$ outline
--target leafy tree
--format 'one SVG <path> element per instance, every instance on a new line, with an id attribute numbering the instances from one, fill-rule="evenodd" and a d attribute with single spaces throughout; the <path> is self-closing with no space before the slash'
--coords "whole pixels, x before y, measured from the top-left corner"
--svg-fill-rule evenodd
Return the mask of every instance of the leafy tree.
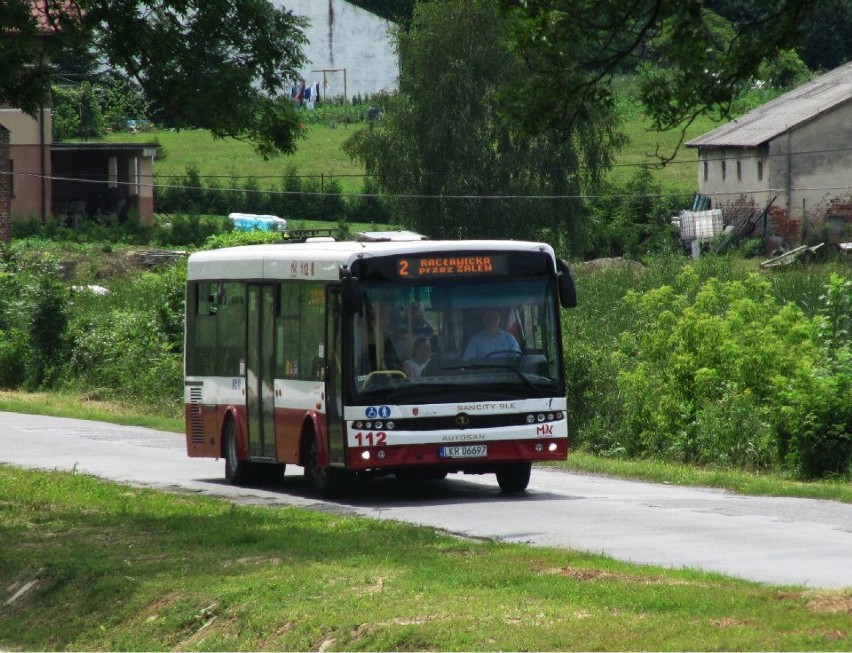
<path id="1" fill-rule="evenodd" d="M 834 68 L 852 59 L 852 2 L 848 0 L 830 0 L 825 2 L 812 14 L 807 17 L 803 26 L 803 45 L 801 53 L 803 59 L 811 69 L 819 69 L 826 70 Z"/>
<path id="2" fill-rule="evenodd" d="M 782 50 L 772 61 L 764 61 L 759 68 L 757 74 L 760 80 L 764 81 L 774 90 L 783 92 L 794 88 L 808 81 L 811 75 L 809 69 L 794 50 Z"/>
<path id="3" fill-rule="evenodd" d="M 375 175 L 382 190 L 392 196 L 393 214 L 408 227 L 434 237 L 545 237 L 560 242 L 576 228 L 581 214 L 579 195 L 584 183 L 594 183 L 623 141 L 615 132 L 616 122 L 613 112 L 602 110 L 577 121 L 567 139 L 550 132 L 531 138 L 517 138 L 501 119 L 495 93 L 505 85 L 523 80 L 524 64 L 507 46 L 507 26 L 491 5 L 473 0 L 442 0 L 417 5 L 410 29 L 398 31 L 400 75 L 398 95 L 388 104 L 381 121 L 353 135 L 344 147 L 349 154 L 363 161 L 369 174 Z M 517 196 L 539 196 L 521 200 Z"/>
<path id="4" fill-rule="evenodd" d="M 4 0 L 0 7 L 0 102 L 9 103 L 33 114 L 50 100 L 51 61 L 84 48 L 100 61 L 138 83 L 159 119 L 177 127 L 205 127 L 218 137 L 229 137 L 253 141 L 263 155 L 292 152 L 301 129 L 293 104 L 279 95 L 288 79 L 295 78 L 304 61 L 303 52 L 305 20 L 264 0 L 165 0 L 161 1 L 111 0 Z"/>
<path id="5" fill-rule="evenodd" d="M 734 3 L 715 3 L 722 18 L 734 20 L 735 36 L 719 41 L 718 14 L 704 8 L 701 0 L 647 0 L 640 2 L 625 2 L 615 0 L 495 0 L 512 20 L 514 47 L 526 61 L 529 72 L 504 92 L 510 114 L 522 132 L 537 133 L 553 128 L 567 130 L 581 117 L 611 108 L 614 102 L 611 78 L 623 66 L 638 59 L 653 38 L 667 35 L 653 57 L 664 64 L 655 75 L 644 79 L 638 97 L 651 116 L 655 128 L 663 130 L 688 124 L 700 114 L 716 112 L 725 117 L 744 84 L 753 78 L 762 61 L 797 43 L 803 19 L 823 0 L 740 0 Z"/>
<path id="6" fill-rule="evenodd" d="M 801 46 L 796 49 L 811 70 L 826 70 L 834 68 L 852 59 L 852 0 L 824 0 L 815 4 L 813 10 L 808 12 L 800 26 Z M 741 24 L 748 24 L 760 19 L 762 3 L 756 3 L 749 0 L 705 0 L 706 7 L 729 18 L 736 29 Z M 792 42 L 786 47 L 792 47 Z"/>
<path id="7" fill-rule="evenodd" d="M 140 121 L 145 121 L 149 119 L 151 110 L 150 103 L 144 98 L 141 88 L 130 80 L 115 74 L 106 74 L 97 85 L 99 102 L 106 126 L 115 130 L 126 129 L 128 119 Z"/>
<path id="8" fill-rule="evenodd" d="M 622 256 L 638 258 L 650 253 L 672 250 L 678 233 L 671 223 L 671 216 L 677 213 L 677 199 L 665 195 L 660 184 L 655 181 L 649 168 L 644 165 L 622 186 L 606 182 L 597 196 L 587 199 L 587 221 L 584 227 L 587 234 L 585 240 L 591 248 L 586 253 L 587 257 Z"/>
<path id="9" fill-rule="evenodd" d="M 79 86 L 71 88 L 56 88 L 53 95 L 54 133 L 55 140 L 64 140 L 77 137 L 86 138 L 103 136 L 105 129 L 103 114 L 95 87 L 90 82 L 83 82 Z"/>

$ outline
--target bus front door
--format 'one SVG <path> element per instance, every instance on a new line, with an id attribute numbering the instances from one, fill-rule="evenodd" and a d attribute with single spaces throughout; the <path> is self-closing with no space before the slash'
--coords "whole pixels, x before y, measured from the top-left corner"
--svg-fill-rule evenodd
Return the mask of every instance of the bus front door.
<path id="1" fill-rule="evenodd" d="M 275 290 L 273 285 L 248 284 L 247 348 L 246 373 L 246 402 L 248 449 L 252 459 L 275 459 L 274 390 L 274 340 Z"/>

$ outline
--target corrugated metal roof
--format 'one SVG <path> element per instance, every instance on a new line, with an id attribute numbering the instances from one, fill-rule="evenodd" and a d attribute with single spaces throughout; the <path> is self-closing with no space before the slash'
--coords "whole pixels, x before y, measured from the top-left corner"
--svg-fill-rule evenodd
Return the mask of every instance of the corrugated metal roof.
<path id="1" fill-rule="evenodd" d="M 716 129 L 686 143 L 686 147 L 756 147 L 852 99 L 852 61 L 831 71 L 787 93 Z"/>

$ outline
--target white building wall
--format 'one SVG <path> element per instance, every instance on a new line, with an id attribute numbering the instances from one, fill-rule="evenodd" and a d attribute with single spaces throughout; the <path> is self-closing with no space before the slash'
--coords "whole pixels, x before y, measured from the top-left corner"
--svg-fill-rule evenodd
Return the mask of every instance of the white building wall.
<path id="1" fill-rule="evenodd" d="M 350 101 L 354 95 L 364 96 L 384 91 L 396 91 L 399 72 L 398 59 L 390 40 L 390 30 L 393 24 L 369 12 L 342 0 L 274 0 L 274 4 L 309 19 L 311 23 L 305 33 L 309 42 L 303 49 L 309 63 L 301 72 L 307 84 L 326 82 L 325 92 L 328 97 L 338 97 L 344 94 L 343 72 L 328 73 L 314 72 L 324 68 L 346 68 L 346 93 Z"/>
<path id="2" fill-rule="evenodd" d="M 789 143 L 790 158 L 788 164 L 791 171 L 791 193 L 789 211 L 791 215 L 804 211 L 803 218 L 815 207 L 827 207 L 839 199 L 844 200 L 852 194 L 852 178 L 849 173 L 852 166 L 852 103 L 847 103 L 790 132 Z"/>
<path id="3" fill-rule="evenodd" d="M 722 209 L 725 224 L 735 223 L 747 218 L 769 206 L 766 234 L 772 238 L 770 248 L 817 241 L 840 242 L 852 238 L 852 140 L 852 101 L 786 132 L 771 140 L 766 147 L 749 148 L 699 147 L 698 175 L 699 191 L 711 198 L 713 207 Z"/>

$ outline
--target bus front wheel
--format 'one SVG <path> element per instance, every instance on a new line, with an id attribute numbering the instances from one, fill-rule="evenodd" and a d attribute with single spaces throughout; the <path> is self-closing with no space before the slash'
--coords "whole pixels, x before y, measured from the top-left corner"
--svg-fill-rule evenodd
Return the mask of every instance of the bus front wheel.
<path id="1" fill-rule="evenodd" d="M 525 491 L 529 483 L 531 472 L 531 463 L 515 463 L 507 465 L 496 472 L 497 481 L 500 488 L 503 492 L 510 493 L 517 493 Z"/>
<path id="2" fill-rule="evenodd" d="M 318 461 L 318 446 L 316 435 L 312 432 L 307 435 L 305 463 L 305 475 L 313 487 L 314 491 L 322 498 L 326 499 L 337 498 L 342 495 L 345 483 L 344 470 L 320 465 Z"/>

